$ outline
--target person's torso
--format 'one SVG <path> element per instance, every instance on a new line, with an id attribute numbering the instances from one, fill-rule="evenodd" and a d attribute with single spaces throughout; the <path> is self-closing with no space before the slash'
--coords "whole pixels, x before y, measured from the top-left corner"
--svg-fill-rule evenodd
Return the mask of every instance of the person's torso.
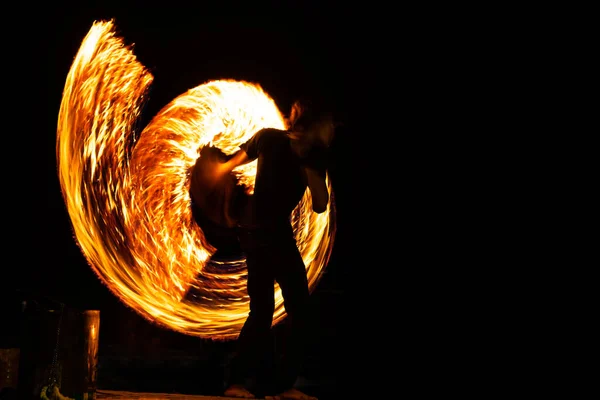
<path id="1" fill-rule="evenodd" d="M 300 163 L 298 156 L 293 152 L 287 132 L 275 129 L 264 129 L 258 133 L 256 152 L 258 156 L 254 193 L 250 201 L 250 216 L 252 223 L 264 227 L 285 224 L 289 227 L 289 216 L 301 200 L 307 186 L 303 168 Z"/>

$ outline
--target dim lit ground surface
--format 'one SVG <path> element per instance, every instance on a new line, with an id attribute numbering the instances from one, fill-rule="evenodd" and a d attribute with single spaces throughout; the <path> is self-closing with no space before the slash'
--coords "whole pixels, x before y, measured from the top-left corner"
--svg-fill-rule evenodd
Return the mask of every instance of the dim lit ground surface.
<path id="1" fill-rule="evenodd" d="M 227 357 L 231 344 L 215 344 L 212 350 L 205 348 L 197 353 L 184 354 L 180 351 L 164 350 L 154 358 L 131 357 L 115 354 L 107 354 L 109 349 L 105 348 L 105 354 L 99 357 L 97 391 L 98 399 L 109 399 L 113 398 L 124 399 L 226 399 L 230 398 L 220 396 L 224 389 L 223 379 Z M 334 362 L 322 348 L 315 346 L 309 354 L 302 376 L 297 381 L 297 388 L 322 400 L 339 398 L 335 395 L 339 378 Z"/>
<path id="2" fill-rule="evenodd" d="M 141 393 L 121 391 L 98 390 L 96 394 L 96 399 L 99 400 L 107 399 L 130 400 L 144 400 L 148 399 L 155 400 L 161 399 L 170 400 L 224 400 L 232 399 L 239 400 L 239 398 L 214 396 L 192 395 L 161 393 Z"/>

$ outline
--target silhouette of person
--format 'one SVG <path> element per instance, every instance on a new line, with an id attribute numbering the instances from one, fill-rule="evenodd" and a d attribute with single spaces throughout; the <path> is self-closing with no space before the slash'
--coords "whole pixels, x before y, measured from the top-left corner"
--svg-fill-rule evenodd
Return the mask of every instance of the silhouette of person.
<path id="1" fill-rule="evenodd" d="M 305 266 L 296 242 L 290 219 L 291 214 L 308 188 L 312 199 L 313 212 L 324 213 L 330 200 L 326 182 L 327 152 L 334 136 L 334 124 L 331 114 L 315 115 L 297 102 L 292 107 L 287 130 L 268 128 L 259 130 L 226 161 L 211 163 L 201 175 L 205 191 L 221 191 L 233 168 L 258 159 L 253 195 L 245 196 L 243 202 L 230 201 L 219 206 L 227 210 L 238 209 L 230 214 L 235 222 L 240 247 L 246 257 L 247 273 L 247 290 L 250 301 L 250 310 L 236 342 L 236 351 L 230 363 L 224 396 L 252 398 L 261 391 L 276 393 L 266 399 L 292 399 L 317 400 L 294 387 L 302 366 L 310 318 L 309 311 L 309 290 Z M 272 324 L 275 307 L 274 292 L 275 281 L 281 287 L 286 314 L 285 347 L 274 371 L 275 375 L 270 385 L 263 386 L 259 371 L 273 339 Z"/>

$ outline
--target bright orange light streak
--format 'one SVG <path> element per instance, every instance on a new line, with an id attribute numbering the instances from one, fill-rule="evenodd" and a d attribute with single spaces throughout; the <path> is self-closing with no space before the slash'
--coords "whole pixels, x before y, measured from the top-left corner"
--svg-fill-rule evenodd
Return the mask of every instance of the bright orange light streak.
<path id="1" fill-rule="evenodd" d="M 237 337 L 248 312 L 248 299 L 245 286 L 246 266 L 243 259 L 216 262 L 210 258 L 216 249 L 206 240 L 200 227 L 193 221 L 189 201 L 189 172 L 201 147 L 211 143 L 229 155 L 258 129 L 265 127 L 285 128 L 285 121 L 273 100 L 257 84 L 232 80 L 211 81 L 193 88 L 173 100 L 162 109 L 140 133 L 135 128 L 154 78 L 115 33 L 113 20 L 94 23 L 81 45 L 66 79 L 57 125 L 57 156 L 60 184 L 76 241 L 90 266 L 104 284 L 128 306 L 150 321 L 186 334 L 215 339 L 232 339 Z M 335 233 L 335 205 L 331 183 L 328 179 L 331 200 L 329 209 L 320 215 L 312 212 L 308 191 L 294 212 L 292 220 L 299 248 L 306 264 L 310 290 L 314 290 L 323 273 L 331 252 Z M 255 161 L 234 171 L 241 183 L 252 190 L 257 167 Z M 276 307 L 274 325 L 286 316 L 280 289 L 275 285 Z M 192 288 L 200 295 L 198 300 L 189 300 L 184 295 Z"/>

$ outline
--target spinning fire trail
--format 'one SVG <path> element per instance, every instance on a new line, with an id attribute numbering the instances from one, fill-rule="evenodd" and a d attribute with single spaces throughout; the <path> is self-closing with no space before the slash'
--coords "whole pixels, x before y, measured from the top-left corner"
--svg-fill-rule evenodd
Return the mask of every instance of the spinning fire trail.
<path id="1" fill-rule="evenodd" d="M 61 189 L 77 244 L 94 272 L 113 294 L 148 320 L 186 334 L 215 339 L 232 339 L 237 337 L 248 312 L 248 300 L 245 286 L 246 268 L 244 259 L 218 263 L 210 259 L 216 250 L 206 239 L 202 230 L 193 220 L 189 199 L 189 172 L 197 157 L 199 148 L 211 144 L 230 155 L 258 129 L 265 127 L 285 128 L 285 120 L 271 98 L 257 85 L 248 82 L 229 80 L 211 81 L 196 87 L 175 98 L 160 111 L 140 133 L 135 128 L 154 77 L 137 60 L 132 51 L 116 34 L 113 21 L 94 22 L 84 39 L 67 76 L 58 118 L 56 151 Z M 314 289 L 321 277 L 330 255 L 335 234 L 335 207 L 331 182 L 327 179 L 331 197 L 330 208 L 322 214 L 313 213 L 308 192 L 294 211 L 292 220 L 299 248 L 306 264 L 310 290 Z M 235 170 L 238 183 L 253 191 L 256 161 Z M 276 284 L 274 325 L 286 317 L 281 291 Z M 185 295 L 192 287 L 202 293 L 201 300 L 187 301 Z"/>

